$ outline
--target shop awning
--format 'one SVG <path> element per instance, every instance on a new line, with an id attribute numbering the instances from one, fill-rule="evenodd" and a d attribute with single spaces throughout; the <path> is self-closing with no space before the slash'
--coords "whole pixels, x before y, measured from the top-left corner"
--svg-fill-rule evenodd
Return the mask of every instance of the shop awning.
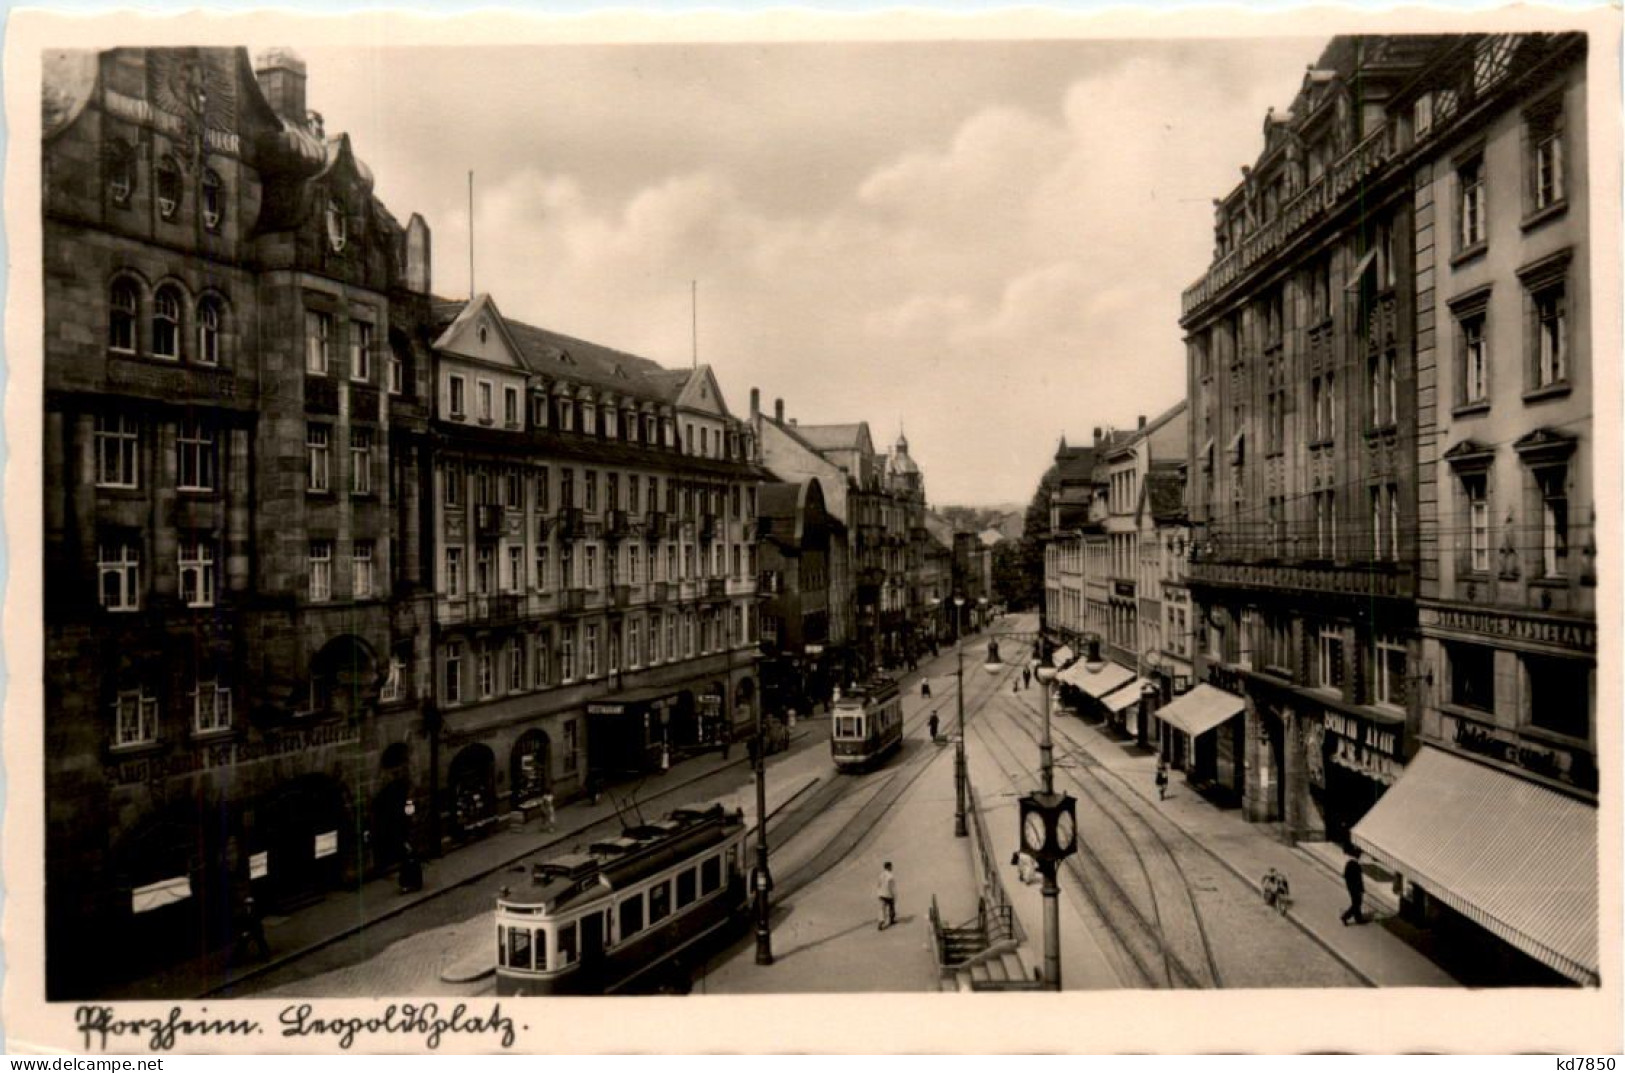
<path id="1" fill-rule="evenodd" d="M 1174 726 L 1194 738 L 1213 729 L 1245 711 L 1244 699 L 1205 683 L 1199 683 L 1190 691 L 1175 698 L 1156 712 L 1156 717 Z"/>
<path id="2" fill-rule="evenodd" d="M 1597 808 L 1486 765 L 1424 745 L 1400 779 L 1352 829 L 1353 842 L 1410 878 L 1439 900 L 1542 963 L 1581 983 L 1598 984 Z"/>
<path id="3" fill-rule="evenodd" d="M 1144 680 L 1138 677 L 1132 677 L 1129 681 L 1114 689 L 1101 699 L 1103 704 L 1115 713 L 1120 713 L 1131 707 L 1141 699 L 1141 690 Z"/>
<path id="4" fill-rule="evenodd" d="M 1114 663 L 1108 662 L 1096 665 L 1094 672 L 1086 663 L 1076 663 L 1057 674 L 1060 680 L 1076 687 L 1093 697 L 1099 699 L 1135 677 L 1132 670 Z"/>
<path id="5" fill-rule="evenodd" d="M 592 700 L 586 706 L 587 715 L 622 715 L 648 708 L 675 707 L 677 700 L 677 693 L 668 687 L 654 687 L 627 691 Z"/>

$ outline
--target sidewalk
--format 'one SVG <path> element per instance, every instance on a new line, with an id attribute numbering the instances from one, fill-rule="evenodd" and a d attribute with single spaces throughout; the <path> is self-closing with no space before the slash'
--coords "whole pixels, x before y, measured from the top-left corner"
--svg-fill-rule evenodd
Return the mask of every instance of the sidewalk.
<path id="1" fill-rule="evenodd" d="M 1287 917 L 1367 984 L 1382 987 L 1411 986 L 1460 987 L 1460 982 L 1380 923 L 1398 909 L 1389 893 L 1368 877 L 1366 909 L 1377 918 L 1364 926 L 1344 926 L 1339 919 L 1349 900 L 1340 875 L 1341 861 L 1329 862 L 1324 856 L 1286 845 L 1274 838 L 1267 826 L 1249 824 L 1238 811 L 1219 808 L 1186 785 L 1179 772 L 1172 772 L 1167 800 L 1157 803 L 1154 779 L 1156 756 L 1129 749 L 1088 723 L 1068 717 L 1063 731 L 1106 769 L 1120 776 L 1125 787 L 1159 808 L 1164 817 L 1182 829 L 1234 875 L 1261 892 L 1260 877 L 1273 866 L 1288 877 L 1293 901 Z"/>
<path id="2" fill-rule="evenodd" d="M 284 917 L 268 916 L 264 922 L 272 956 L 264 961 L 242 961 L 227 948 L 169 966 L 139 979 L 117 984 L 105 998 L 126 1000 L 201 997 L 233 987 L 434 898 L 458 886 L 478 881 L 545 847 L 572 841 L 593 825 L 616 818 L 612 795 L 607 792 L 596 806 L 585 800 L 559 807 L 555 831 L 547 833 L 537 819 L 503 826 L 480 840 L 448 850 L 443 857 L 424 861 L 424 889 L 403 895 L 392 873 L 347 890 L 329 892 L 319 901 Z M 741 743 L 730 750 L 726 761 L 718 751 L 693 757 L 646 781 L 639 804 L 664 808 L 689 803 L 682 790 L 730 768 L 748 780 L 748 749 Z M 822 756 L 827 731 L 817 724 L 808 727 L 799 720 L 788 751 L 769 757 L 768 769 L 771 774 L 785 761 L 793 762 L 810 750 Z M 737 791 L 710 795 L 738 804 L 750 796 L 746 815 L 753 815 L 754 796 Z"/>
<path id="3" fill-rule="evenodd" d="M 718 958 L 695 993 L 722 994 L 824 992 L 935 992 L 939 987 L 928 909 L 934 895 L 944 920 L 956 924 L 975 915 L 977 892 L 968 840 L 953 837 L 953 788 L 951 750 L 943 750 L 856 848 L 829 871 L 774 907 L 772 924 L 773 966 L 756 966 L 754 941 L 743 941 Z M 897 926 L 878 930 L 877 884 L 884 861 L 893 862 L 897 893 Z"/>

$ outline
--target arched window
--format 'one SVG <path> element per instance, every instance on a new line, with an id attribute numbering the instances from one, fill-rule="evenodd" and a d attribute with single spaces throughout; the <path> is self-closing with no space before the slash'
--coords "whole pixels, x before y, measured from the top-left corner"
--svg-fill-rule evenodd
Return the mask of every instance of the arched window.
<path id="1" fill-rule="evenodd" d="M 157 172 L 157 195 L 160 212 L 164 219 L 172 219 L 177 213 L 181 203 L 183 190 L 181 171 L 173 156 L 165 155 L 159 162 Z"/>
<path id="2" fill-rule="evenodd" d="M 136 286 L 130 279 L 118 279 L 112 285 L 109 296 L 109 346 L 112 350 L 127 353 L 134 353 L 136 349 L 136 330 L 138 306 L 138 295 Z"/>
<path id="3" fill-rule="evenodd" d="M 152 334 L 152 356 L 172 359 L 179 357 L 179 335 L 181 308 L 179 295 L 173 287 L 164 287 L 157 292 L 154 303 Z"/>
<path id="4" fill-rule="evenodd" d="M 221 306 L 218 300 L 212 297 L 206 297 L 198 304 L 197 321 L 198 342 L 196 360 L 201 364 L 218 365 L 220 360 L 220 333 L 222 320 Z"/>
<path id="5" fill-rule="evenodd" d="M 201 183 L 201 195 L 203 219 L 206 229 L 217 232 L 223 219 L 224 209 L 224 192 L 222 178 L 212 170 L 204 170 Z"/>

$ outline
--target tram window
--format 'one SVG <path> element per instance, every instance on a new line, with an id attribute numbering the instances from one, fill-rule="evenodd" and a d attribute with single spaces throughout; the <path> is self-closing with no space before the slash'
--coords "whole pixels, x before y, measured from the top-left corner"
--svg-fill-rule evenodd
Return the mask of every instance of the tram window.
<path id="1" fill-rule="evenodd" d="M 712 856 L 705 859 L 701 865 L 700 872 L 701 894 L 709 894 L 720 888 L 721 878 L 721 860 L 719 856 Z"/>
<path id="2" fill-rule="evenodd" d="M 505 967 L 507 964 L 507 933 L 508 929 L 504 926 L 499 924 L 497 928 L 498 950 L 498 963 L 499 967 Z"/>
<path id="3" fill-rule="evenodd" d="M 690 868 L 678 874 L 676 878 L 676 905 L 678 909 L 682 909 L 696 900 L 696 874 L 694 869 Z"/>
<path id="4" fill-rule="evenodd" d="M 671 908 L 671 886 L 669 880 L 664 880 L 649 888 L 649 918 L 651 924 L 661 920 L 670 914 Z"/>
<path id="5" fill-rule="evenodd" d="M 557 966 L 561 968 L 573 964 L 577 959 L 577 923 L 572 921 L 560 926 L 557 933 Z"/>
<path id="6" fill-rule="evenodd" d="M 643 896 L 641 892 L 619 903 L 619 933 L 623 940 L 629 938 L 644 928 Z"/>
<path id="7" fill-rule="evenodd" d="M 845 716 L 837 718 L 837 736 L 846 738 L 861 736 L 860 721 L 857 717 Z"/>
<path id="8" fill-rule="evenodd" d="M 532 934 L 529 928 L 511 927 L 507 930 L 509 934 L 509 967 L 520 969 L 532 969 Z M 537 969 L 545 969 L 545 951 L 538 960 Z"/>

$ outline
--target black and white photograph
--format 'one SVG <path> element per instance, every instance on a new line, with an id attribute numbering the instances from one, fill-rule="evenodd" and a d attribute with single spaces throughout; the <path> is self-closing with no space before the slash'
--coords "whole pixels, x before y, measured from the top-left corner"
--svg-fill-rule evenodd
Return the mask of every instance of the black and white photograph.
<path id="1" fill-rule="evenodd" d="M 1619 694 L 1620 18 L 1613 12 L 1219 15 L 1183 20 L 820 22 L 557 21 L 351 19 L 39 21 L 8 43 L 6 923 L 7 1048 L 23 1052 L 971 1051 L 1619 1050 Z"/>

